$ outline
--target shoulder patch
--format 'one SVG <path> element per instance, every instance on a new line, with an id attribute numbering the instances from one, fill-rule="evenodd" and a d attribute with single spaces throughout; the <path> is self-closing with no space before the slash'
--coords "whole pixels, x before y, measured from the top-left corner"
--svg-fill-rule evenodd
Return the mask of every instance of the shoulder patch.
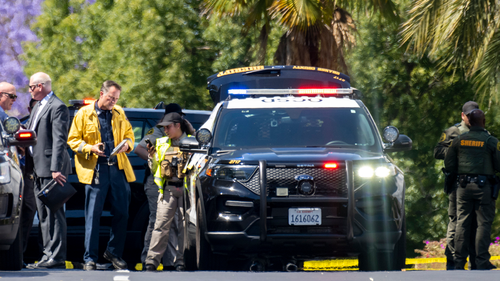
<path id="1" fill-rule="evenodd" d="M 442 141 L 446 140 L 446 133 L 443 132 L 439 141 L 440 142 L 444 142 Z"/>
<path id="2" fill-rule="evenodd" d="M 154 130 L 154 128 L 151 128 L 146 134 L 146 135 L 150 135 L 153 134 Z"/>

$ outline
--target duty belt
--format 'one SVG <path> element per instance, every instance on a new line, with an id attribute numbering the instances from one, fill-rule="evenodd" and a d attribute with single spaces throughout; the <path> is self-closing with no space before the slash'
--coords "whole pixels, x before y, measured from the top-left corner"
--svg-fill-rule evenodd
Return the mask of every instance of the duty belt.
<path id="1" fill-rule="evenodd" d="M 183 186 L 183 182 L 182 181 L 174 182 L 169 181 L 168 184 L 168 185 L 177 187 L 181 187 Z"/>
<path id="2" fill-rule="evenodd" d="M 460 175 L 459 178 L 459 180 L 463 180 L 467 182 L 468 183 L 475 183 L 479 181 L 478 175 L 473 176 L 469 175 Z"/>
<path id="3" fill-rule="evenodd" d="M 468 183 L 474 183 L 481 187 L 485 186 L 488 183 L 490 176 L 484 175 L 459 175 L 458 180 L 459 178 L 459 183 L 461 187 L 465 187 Z"/>

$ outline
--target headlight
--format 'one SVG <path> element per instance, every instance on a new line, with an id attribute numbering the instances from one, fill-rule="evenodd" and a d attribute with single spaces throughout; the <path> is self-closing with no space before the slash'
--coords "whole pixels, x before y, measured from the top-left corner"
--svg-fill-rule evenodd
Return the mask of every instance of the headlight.
<path id="1" fill-rule="evenodd" d="M 396 174 L 395 166 L 389 163 L 389 164 L 374 167 L 368 166 L 363 166 L 358 169 L 358 176 L 362 178 L 372 178 L 374 175 L 379 178 L 384 178 L 390 176 L 395 176 Z"/>
<path id="2" fill-rule="evenodd" d="M 211 175 L 220 180 L 248 180 L 253 174 L 257 168 L 256 166 L 216 166 L 212 168 Z"/>
<path id="3" fill-rule="evenodd" d="M 0 164 L 0 184 L 2 184 L 9 183 L 11 179 L 10 176 L 10 170 L 11 168 L 9 163 L 7 162 L 5 162 Z"/>

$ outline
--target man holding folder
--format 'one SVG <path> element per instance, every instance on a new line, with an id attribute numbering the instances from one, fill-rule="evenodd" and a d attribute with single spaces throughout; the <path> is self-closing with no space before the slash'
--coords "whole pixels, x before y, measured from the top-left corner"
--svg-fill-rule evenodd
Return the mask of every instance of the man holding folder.
<path id="1" fill-rule="evenodd" d="M 76 171 L 80 182 L 86 184 L 85 189 L 85 237 L 84 270 L 95 270 L 98 256 L 100 218 L 103 210 L 104 203 L 109 194 L 111 210 L 113 216 L 110 237 L 104 257 L 111 262 L 116 269 L 127 269 L 127 264 L 122 258 L 125 243 L 130 197 L 130 187 L 128 183 L 136 180 L 131 164 L 124 152 L 128 153 L 133 150 L 134 138 L 132 127 L 122 108 L 116 105 L 120 96 L 121 88 L 116 82 L 108 80 L 103 83 L 100 92 L 100 98 L 95 102 L 80 109 L 74 118 L 69 134 L 68 143 L 72 150 L 76 153 L 75 162 Z"/>
<path id="2" fill-rule="evenodd" d="M 69 112 L 67 106 L 52 92 L 52 80 L 47 73 L 38 72 L 30 77 L 29 91 L 33 99 L 38 100 L 32 111 L 27 127 L 37 133 L 37 144 L 27 149 L 27 165 L 33 165 L 34 175 L 34 194 L 38 193 L 53 180 L 64 186 L 68 175 L 71 171 L 71 165 L 66 143 L 68 134 L 69 120 Z M 36 203 L 43 243 L 43 255 L 39 262 L 28 266 L 28 268 L 44 269 L 51 268 L 65 268 L 65 264 L 67 244 L 66 236 L 67 228 L 64 208 L 53 210 L 37 197 Z"/>

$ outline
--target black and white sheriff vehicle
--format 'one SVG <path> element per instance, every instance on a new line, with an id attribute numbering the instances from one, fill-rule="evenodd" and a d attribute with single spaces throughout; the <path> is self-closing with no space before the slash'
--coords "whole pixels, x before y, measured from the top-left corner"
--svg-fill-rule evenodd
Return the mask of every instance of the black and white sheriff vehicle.
<path id="1" fill-rule="evenodd" d="M 181 150 L 192 152 L 187 168 L 185 201 L 186 207 L 185 260 L 188 267 L 202 269 L 224 269 L 227 264 L 236 260 L 246 261 L 247 270 L 265 270 L 277 264 L 290 271 L 300 269 L 303 261 L 346 256 L 359 256 L 359 270 L 398 270 L 405 266 L 405 185 L 403 173 L 386 153 L 411 149 L 412 140 L 390 125 L 383 130 L 384 141 L 368 110 L 359 98 L 357 90 L 351 87 L 349 77 L 336 71 L 314 67 L 286 66 L 262 66 L 228 70 L 208 77 L 208 89 L 216 105 L 210 117 L 194 137 L 186 138 L 181 145 Z"/>

